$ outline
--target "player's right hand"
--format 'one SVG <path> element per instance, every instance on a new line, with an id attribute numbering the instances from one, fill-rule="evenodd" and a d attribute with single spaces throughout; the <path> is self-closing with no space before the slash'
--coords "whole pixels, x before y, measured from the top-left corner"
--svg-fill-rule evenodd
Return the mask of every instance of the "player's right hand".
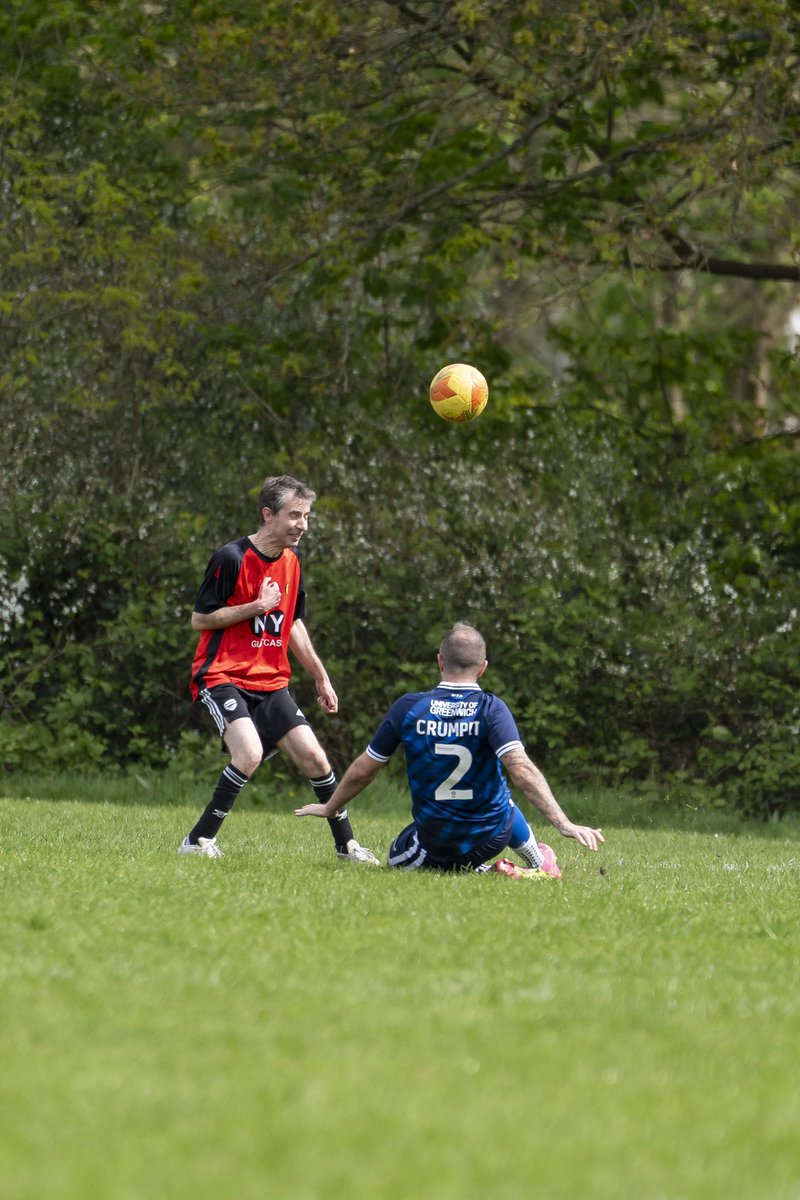
<path id="1" fill-rule="evenodd" d="M 269 577 L 265 577 L 261 584 L 257 598 L 258 602 L 262 606 L 262 612 L 266 613 L 278 606 L 281 596 L 281 590 L 280 585 Z"/>
<path id="2" fill-rule="evenodd" d="M 300 816 L 307 816 L 328 817 L 328 813 L 326 805 L 318 803 L 309 803 L 299 808 L 295 809 L 295 815 Z"/>

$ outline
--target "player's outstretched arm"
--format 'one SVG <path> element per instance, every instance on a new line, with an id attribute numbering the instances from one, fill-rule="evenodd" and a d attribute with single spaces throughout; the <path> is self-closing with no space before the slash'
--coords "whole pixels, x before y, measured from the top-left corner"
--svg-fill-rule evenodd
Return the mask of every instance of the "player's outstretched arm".
<path id="1" fill-rule="evenodd" d="M 372 782 L 385 764 L 374 760 L 364 752 L 349 767 L 326 804 L 311 803 L 296 809 L 294 815 L 332 818 Z"/>
<path id="2" fill-rule="evenodd" d="M 599 843 L 604 843 L 602 830 L 576 824 L 569 819 L 556 800 L 544 776 L 523 750 L 518 748 L 504 755 L 501 761 L 511 781 L 525 797 L 563 836 L 573 838 L 589 850 L 596 850 Z"/>

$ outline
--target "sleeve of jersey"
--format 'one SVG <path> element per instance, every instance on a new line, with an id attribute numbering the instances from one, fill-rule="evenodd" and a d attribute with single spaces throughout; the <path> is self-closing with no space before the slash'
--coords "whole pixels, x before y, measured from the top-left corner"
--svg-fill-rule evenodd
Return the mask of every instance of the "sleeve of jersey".
<path id="1" fill-rule="evenodd" d="M 304 621 L 306 614 L 306 596 L 303 581 L 302 566 L 300 570 L 298 590 L 293 617 L 292 620 L 297 620 Z"/>
<path id="2" fill-rule="evenodd" d="M 374 760 L 381 763 L 387 762 L 401 741 L 402 717 L 406 707 L 401 699 L 391 707 L 368 746 L 366 750 L 367 755 Z"/>
<path id="3" fill-rule="evenodd" d="M 505 702 L 492 695 L 487 716 L 487 724 L 489 736 L 489 742 L 497 757 L 501 758 L 510 751 L 524 748 L 514 717 Z"/>
<path id="4" fill-rule="evenodd" d="M 210 560 L 194 606 L 194 611 L 206 614 L 225 606 L 234 589 L 241 563 L 228 545 L 215 552 Z"/>

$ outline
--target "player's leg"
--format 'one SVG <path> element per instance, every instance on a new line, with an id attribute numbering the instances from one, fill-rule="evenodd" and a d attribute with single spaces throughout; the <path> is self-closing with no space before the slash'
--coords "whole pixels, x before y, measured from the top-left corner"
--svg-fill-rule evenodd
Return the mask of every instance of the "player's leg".
<path id="1" fill-rule="evenodd" d="M 333 793 L 337 780 L 326 755 L 304 714 L 287 689 L 283 688 L 267 694 L 255 708 L 254 718 L 266 759 L 278 749 L 282 750 L 310 781 L 318 802 L 325 803 Z M 337 850 L 346 856 L 348 842 L 355 839 L 345 810 L 329 822 Z"/>
<path id="2" fill-rule="evenodd" d="M 534 832 L 519 808 L 515 805 L 513 809 L 513 823 L 508 845 L 514 852 L 528 867 L 540 870 L 557 878 L 561 878 L 561 871 L 557 864 L 556 856 L 552 848 L 544 843 L 537 842 Z"/>
<path id="3" fill-rule="evenodd" d="M 534 832 L 519 807 L 514 804 L 513 813 L 513 822 L 509 839 L 508 845 L 514 852 L 528 867 L 540 869 L 544 860 L 543 856 L 539 849 Z"/>
<path id="4" fill-rule="evenodd" d="M 276 744 L 307 777 L 314 791 L 317 802 L 325 804 L 335 791 L 337 780 L 324 751 L 310 725 L 303 723 L 290 728 Z M 338 856 L 379 866 L 379 861 L 371 851 L 359 845 L 355 838 L 346 808 L 328 821 Z"/>
<path id="5" fill-rule="evenodd" d="M 515 877 L 560 877 L 561 873 L 557 865 L 554 852 L 548 847 L 536 842 L 534 834 L 524 816 L 512 801 L 502 828 L 485 841 L 474 846 L 456 860 L 456 869 L 469 870 L 480 872 L 495 871 Z M 523 868 L 518 867 L 508 859 L 503 858 L 498 861 L 491 861 L 507 847 L 511 847 L 527 865 Z"/>
<path id="6" fill-rule="evenodd" d="M 400 832 L 390 846 L 387 861 L 389 867 L 410 870 L 432 870 L 444 872 L 473 871 L 482 870 L 484 864 L 503 850 L 508 843 L 509 825 L 491 839 L 465 852 L 462 847 L 453 845 L 450 853 L 440 848 L 434 855 L 422 846 L 419 826 L 413 821 Z"/>
<path id="7" fill-rule="evenodd" d="M 226 686 L 206 692 L 201 699 L 211 714 L 229 752 L 231 761 L 221 772 L 209 803 L 180 847 L 182 853 L 196 853 L 211 857 L 221 856 L 215 840 L 225 818 L 233 806 L 239 793 L 262 761 L 263 749 L 258 732 L 250 715 L 246 698 L 233 687 Z"/>
<path id="8" fill-rule="evenodd" d="M 397 835 L 390 847 L 387 859 L 388 867 L 412 870 L 422 869 L 428 866 L 426 852 L 420 844 L 418 828 L 413 821 Z"/>

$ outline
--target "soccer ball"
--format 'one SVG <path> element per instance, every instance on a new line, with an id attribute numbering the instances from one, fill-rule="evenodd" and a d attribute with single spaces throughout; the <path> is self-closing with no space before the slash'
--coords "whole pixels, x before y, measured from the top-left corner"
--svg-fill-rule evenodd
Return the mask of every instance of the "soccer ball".
<path id="1" fill-rule="evenodd" d="M 485 408 L 488 397 L 488 386 L 486 380 L 479 370 L 469 364 L 458 363 L 445 366 L 437 373 L 431 382 L 429 392 L 431 405 L 436 413 L 445 420 L 456 422 L 469 421 L 479 416 Z"/>

